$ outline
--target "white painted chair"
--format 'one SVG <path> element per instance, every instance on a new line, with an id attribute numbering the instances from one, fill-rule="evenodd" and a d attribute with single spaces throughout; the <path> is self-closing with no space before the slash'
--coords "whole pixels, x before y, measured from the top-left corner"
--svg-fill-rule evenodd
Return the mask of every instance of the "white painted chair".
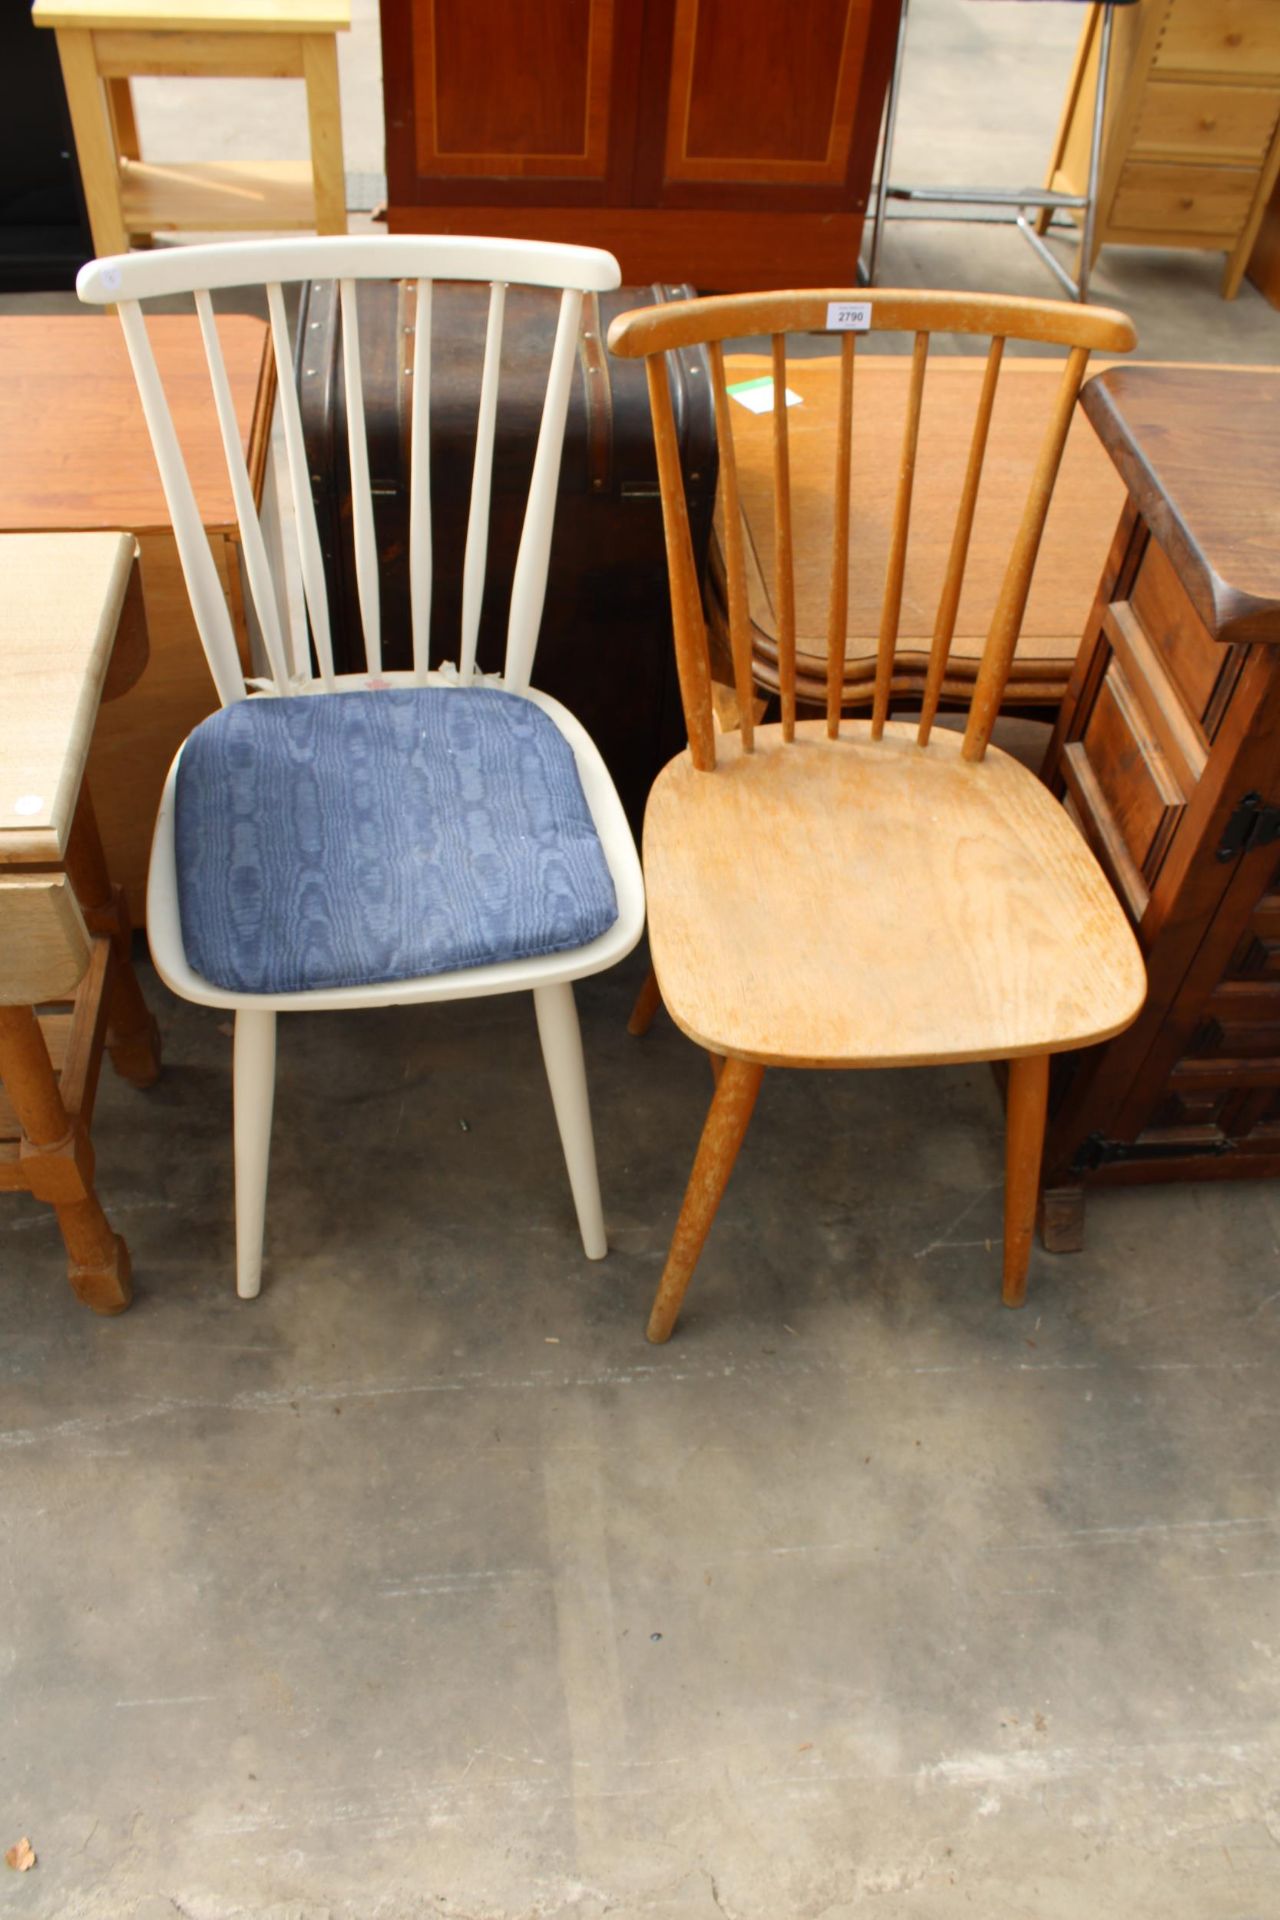
<path id="1" fill-rule="evenodd" d="M 374 702 L 385 687 L 447 687 L 449 700 L 467 701 L 479 692 L 476 649 L 486 565 L 491 475 L 505 291 L 510 282 L 560 289 L 560 310 L 511 598 L 502 689 L 541 710 L 568 745 L 616 897 L 617 917 L 604 931 L 575 948 L 395 979 L 255 993 L 218 986 L 195 970 L 183 945 L 175 822 L 176 796 L 185 743 L 170 771 L 156 825 L 148 888 L 148 931 L 156 969 L 172 991 L 191 1002 L 235 1011 L 234 1114 L 238 1293 L 252 1298 L 260 1288 L 278 1013 L 419 1003 L 531 990 L 547 1075 L 586 1256 L 596 1259 L 607 1251 L 573 981 L 613 965 L 637 944 L 644 921 L 644 895 L 638 857 L 622 807 L 599 753 L 571 712 L 530 685 L 544 598 L 562 447 L 583 295 L 619 285 L 618 263 L 597 249 L 474 238 L 376 236 L 245 242 L 123 256 L 89 262 L 77 280 L 82 301 L 117 305 L 148 423 L 197 624 L 224 710 L 241 701 L 355 692 Z M 416 281 L 416 357 L 410 463 L 412 670 L 382 673 L 379 584 L 360 371 L 355 285 L 365 279 Z M 339 280 L 358 586 L 368 673 L 335 675 L 320 545 L 303 442 L 282 287 L 311 279 Z M 429 664 L 431 584 L 429 377 L 432 282 L 439 279 L 490 283 L 457 665 Z M 194 293 L 237 511 L 247 580 L 271 671 L 271 681 L 246 688 L 229 615 L 155 363 L 140 301 Z M 317 674 L 304 636 L 284 621 L 244 461 L 210 295 L 247 284 L 266 287 L 301 575 Z"/>

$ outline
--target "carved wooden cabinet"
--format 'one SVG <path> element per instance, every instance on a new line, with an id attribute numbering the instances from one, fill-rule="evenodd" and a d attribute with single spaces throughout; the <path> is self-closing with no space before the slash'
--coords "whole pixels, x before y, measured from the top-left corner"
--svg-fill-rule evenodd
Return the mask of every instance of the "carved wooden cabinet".
<path id="1" fill-rule="evenodd" d="M 802 9 L 761 0 L 425 0 L 381 0 L 390 228 L 394 231 L 483 231 L 600 245 L 617 253 L 625 281 L 686 281 L 721 289 L 853 282 L 900 7 L 899 0 L 808 0 Z"/>
<path id="2" fill-rule="evenodd" d="M 1129 495 L 1046 761 L 1044 772 L 1080 825 L 1132 918 L 1150 975 L 1149 1003 L 1133 1027 L 1103 1046 L 1057 1060 L 1044 1167 L 1044 1238 L 1051 1251 L 1080 1246 L 1086 1187 L 1192 1178 L 1234 1178 L 1280 1173 L 1280 435 L 1280 373 L 1260 369 L 1116 367 L 1087 383 L 1082 404 L 1121 474 Z"/>

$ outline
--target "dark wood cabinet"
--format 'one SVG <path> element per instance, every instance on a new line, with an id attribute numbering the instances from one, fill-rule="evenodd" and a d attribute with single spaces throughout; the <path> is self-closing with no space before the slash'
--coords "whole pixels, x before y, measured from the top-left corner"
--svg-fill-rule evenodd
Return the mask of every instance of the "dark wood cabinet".
<path id="1" fill-rule="evenodd" d="M 1123 1183 L 1280 1174 L 1280 436 L 1280 375 L 1253 370 L 1116 367 L 1087 383 L 1082 404 L 1125 481 L 1128 497 L 1044 769 L 1091 844 L 1133 921 L 1150 976 L 1149 1002 L 1134 1026 L 1104 1046 L 1057 1060 L 1044 1167 L 1045 1245 L 1061 1251 L 1081 1244 L 1085 1188 Z"/>
<path id="2" fill-rule="evenodd" d="M 759 0 L 449 0 L 382 0 L 390 227 L 394 231 L 488 231 L 601 245 L 617 253 L 626 281 L 686 280 L 719 289 L 853 282 L 899 13 L 899 0 L 810 0 L 798 10 Z"/>

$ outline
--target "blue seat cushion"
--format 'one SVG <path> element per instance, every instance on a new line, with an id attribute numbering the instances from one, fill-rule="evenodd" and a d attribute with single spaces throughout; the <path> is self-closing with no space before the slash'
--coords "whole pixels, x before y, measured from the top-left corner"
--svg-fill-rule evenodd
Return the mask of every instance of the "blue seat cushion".
<path id="1" fill-rule="evenodd" d="M 615 890 L 579 779 L 572 750 L 549 716 L 531 701 L 495 688 L 430 687 L 240 700 L 198 725 L 183 748 L 176 784 L 176 853 L 182 938 L 189 964 L 208 981 L 231 991 L 265 994 L 388 982 L 575 949 L 604 932 L 618 917 Z"/>

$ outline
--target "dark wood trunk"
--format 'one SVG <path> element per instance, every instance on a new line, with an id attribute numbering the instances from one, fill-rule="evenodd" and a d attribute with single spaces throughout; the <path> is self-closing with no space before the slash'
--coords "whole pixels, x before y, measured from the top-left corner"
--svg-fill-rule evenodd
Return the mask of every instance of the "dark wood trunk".
<path id="1" fill-rule="evenodd" d="M 603 346 L 610 320 L 629 307 L 687 295 L 689 288 L 630 287 L 586 302 L 567 426 L 544 616 L 533 679 L 581 718 L 600 748 L 637 826 L 652 778 L 684 742 L 672 643 L 661 509 L 643 363 L 611 360 Z M 432 663 L 458 658 L 462 582 L 488 288 L 440 284 L 435 290 L 431 349 Z M 370 283 L 359 286 L 361 355 L 380 580 L 383 662 L 392 669 L 410 664 L 408 536 L 409 446 L 414 360 L 412 289 Z M 507 298 L 495 448 L 488 571 L 477 654 L 482 671 L 501 670 L 510 591 L 558 307 L 557 294 L 513 287 Z M 337 289 L 319 281 L 306 287 L 300 313 L 297 367 L 305 438 L 329 589 L 338 670 L 364 666 L 356 586 Z M 669 374 L 681 433 L 695 550 L 702 565 L 709 541 L 717 468 L 710 384 L 703 349 L 669 358 Z"/>

